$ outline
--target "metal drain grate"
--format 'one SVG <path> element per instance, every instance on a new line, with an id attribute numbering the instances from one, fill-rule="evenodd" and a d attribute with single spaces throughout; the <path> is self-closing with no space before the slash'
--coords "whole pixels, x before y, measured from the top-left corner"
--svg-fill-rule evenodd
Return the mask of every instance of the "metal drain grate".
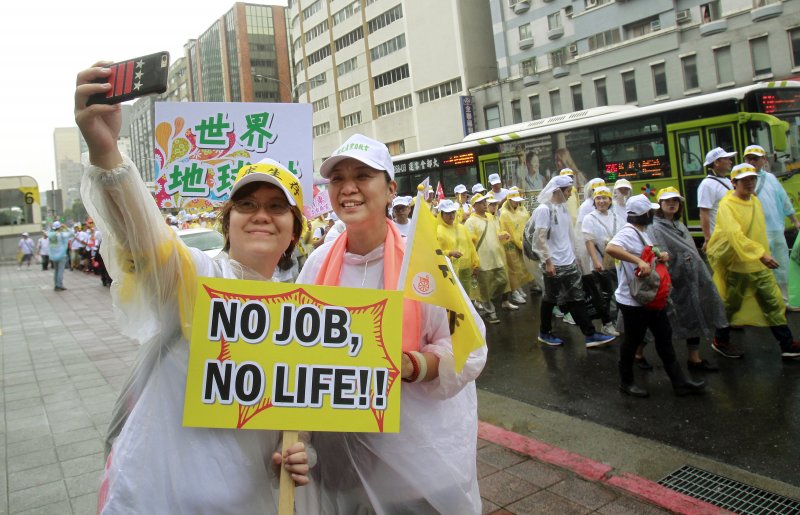
<path id="1" fill-rule="evenodd" d="M 658 483 L 678 492 L 717 506 L 738 514 L 800 514 L 800 501 L 758 488 L 700 469 L 690 466 L 684 466 L 661 479 Z"/>

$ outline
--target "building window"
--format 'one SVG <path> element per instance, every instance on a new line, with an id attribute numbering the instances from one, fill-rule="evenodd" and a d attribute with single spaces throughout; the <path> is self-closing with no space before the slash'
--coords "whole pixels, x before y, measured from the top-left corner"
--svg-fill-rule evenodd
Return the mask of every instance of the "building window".
<path id="1" fill-rule="evenodd" d="M 557 29 L 562 27 L 560 14 L 560 10 L 547 16 L 548 24 L 548 29 L 551 30 Z"/>
<path id="2" fill-rule="evenodd" d="M 558 89 L 554 90 L 549 91 L 549 97 L 551 109 L 551 115 L 555 116 L 563 113 L 561 104 L 560 93 Z"/>
<path id="3" fill-rule="evenodd" d="M 419 103 L 421 104 L 458 93 L 462 90 L 461 79 L 457 78 L 422 90 L 418 92 Z"/>
<path id="4" fill-rule="evenodd" d="M 730 46 L 726 46 L 714 49 L 714 55 L 717 78 L 717 83 L 721 85 L 724 84 L 729 84 L 734 82 L 733 67 L 731 51 Z"/>
<path id="5" fill-rule="evenodd" d="M 625 103 L 636 103 L 638 99 L 637 96 L 635 76 L 635 71 L 629 71 L 621 74 L 623 85 L 624 99 Z"/>
<path id="6" fill-rule="evenodd" d="M 329 97 L 326 96 L 316 101 L 312 102 L 312 108 L 313 112 L 317 112 L 327 108 L 329 107 Z"/>
<path id="7" fill-rule="evenodd" d="M 614 28 L 594 35 L 587 38 L 590 52 L 594 50 L 618 43 L 621 41 L 620 32 L 618 28 Z"/>
<path id="8" fill-rule="evenodd" d="M 308 66 L 310 66 L 330 56 L 331 54 L 330 46 L 327 45 L 312 53 L 307 56 Z"/>
<path id="9" fill-rule="evenodd" d="M 335 26 L 349 18 L 360 11 L 360 0 L 356 0 L 346 6 L 342 9 L 333 14 L 332 18 L 334 26 Z"/>
<path id="10" fill-rule="evenodd" d="M 374 89 L 378 89 L 398 81 L 409 77 L 409 66 L 406 64 L 383 73 L 373 78 Z"/>
<path id="11" fill-rule="evenodd" d="M 370 34 L 386 26 L 403 17 L 402 6 L 403 5 L 400 4 L 374 18 L 368 21 L 368 33 Z"/>
<path id="12" fill-rule="evenodd" d="M 527 23 L 520 26 L 519 27 L 519 39 L 522 40 L 532 38 L 531 27 L 530 23 Z"/>
<path id="13" fill-rule="evenodd" d="M 321 23 L 313 27 L 306 33 L 304 37 L 306 43 L 310 42 L 313 39 L 324 33 L 328 30 L 328 23 L 327 19 Z"/>
<path id="14" fill-rule="evenodd" d="M 753 67 L 754 76 L 770 75 L 772 72 L 768 44 L 768 40 L 766 36 L 750 40 L 750 44 L 751 56 Z"/>
<path id="15" fill-rule="evenodd" d="M 792 67 L 800 67 L 800 28 L 796 28 L 789 31 L 790 44 L 791 48 L 792 56 Z"/>
<path id="16" fill-rule="evenodd" d="M 664 63 L 654 64 L 651 68 L 653 79 L 655 97 L 663 97 L 668 95 L 667 82 L 666 78 L 665 65 Z"/>
<path id="17" fill-rule="evenodd" d="M 377 105 L 376 107 L 379 118 L 396 112 L 412 108 L 412 96 L 409 94 Z"/>
<path id="18" fill-rule="evenodd" d="M 354 126 L 361 123 L 361 112 L 359 111 L 354 113 L 346 115 L 342 117 L 342 128 L 348 128 Z"/>
<path id="19" fill-rule="evenodd" d="M 520 63 L 521 76 L 530 76 L 536 73 L 536 58 L 530 58 Z"/>
<path id="20" fill-rule="evenodd" d="M 718 0 L 710 2 L 703 4 L 701 4 L 700 9 L 702 23 L 708 23 L 720 19 L 720 8 L 719 1 Z"/>
<path id="21" fill-rule="evenodd" d="M 566 53 L 564 47 L 549 53 L 549 63 L 551 68 L 559 67 L 563 66 L 566 61 Z"/>
<path id="22" fill-rule="evenodd" d="M 318 0 L 306 8 L 302 12 L 304 20 L 310 17 L 321 9 L 321 2 L 322 1 Z"/>
<path id="23" fill-rule="evenodd" d="M 405 34 L 401 34 L 375 47 L 370 50 L 371 56 L 373 61 L 377 60 L 398 50 L 405 48 L 406 44 Z"/>
<path id="24" fill-rule="evenodd" d="M 607 95 L 606 82 L 605 78 L 594 79 L 595 88 L 596 102 L 597 106 L 608 106 L 608 99 Z"/>
<path id="25" fill-rule="evenodd" d="M 529 97 L 529 103 L 531 114 L 531 119 L 535 120 L 536 119 L 540 119 L 542 116 L 539 95 L 533 95 Z"/>
<path id="26" fill-rule="evenodd" d="M 337 75 L 341 76 L 353 71 L 357 68 L 357 57 L 354 57 L 338 65 L 337 66 Z"/>
<path id="27" fill-rule="evenodd" d="M 575 84 L 570 86 L 570 90 L 573 104 L 573 111 L 579 111 L 584 109 L 583 101 L 582 96 L 582 86 L 579 84 Z"/>
<path id="28" fill-rule="evenodd" d="M 344 89 L 340 91 L 339 96 L 340 94 L 340 101 L 344 102 L 345 101 L 356 97 L 360 95 L 360 84 L 355 84 L 355 85 Z"/>
<path id="29" fill-rule="evenodd" d="M 314 137 L 329 133 L 330 131 L 330 123 L 328 122 L 324 122 L 324 123 L 314 126 L 313 129 Z"/>
<path id="30" fill-rule="evenodd" d="M 699 82 L 695 55 L 691 55 L 683 58 L 681 60 L 683 72 L 684 84 L 684 88 L 686 91 L 698 89 L 699 87 Z"/>
<path id="31" fill-rule="evenodd" d="M 626 39 L 630 39 L 640 37 L 650 33 L 653 31 L 653 27 L 652 22 L 660 20 L 658 16 L 654 16 L 643 20 L 641 20 L 623 27 Z"/>
<path id="32" fill-rule="evenodd" d="M 512 100 L 511 103 L 512 119 L 512 123 L 522 123 L 522 114 L 520 102 L 519 100 Z"/>
<path id="33" fill-rule="evenodd" d="M 390 155 L 399 155 L 405 153 L 405 149 L 404 140 L 396 140 L 398 141 L 387 142 L 386 145 Z"/>
<path id="34" fill-rule="evenodd" d="M 363 27 L 359 27 L 354 30 L 335 40 L 334 43 L 336 51 L 339 51 L 344 48 L 364 38 Z"/>
<path id="35" fill-rule="evenodd" d="M 499 106 L 495 105 L 484 108 L 484 112 L 486 125 L 486 128 L 489 129 L 497 128 L 501 126 Z"/>

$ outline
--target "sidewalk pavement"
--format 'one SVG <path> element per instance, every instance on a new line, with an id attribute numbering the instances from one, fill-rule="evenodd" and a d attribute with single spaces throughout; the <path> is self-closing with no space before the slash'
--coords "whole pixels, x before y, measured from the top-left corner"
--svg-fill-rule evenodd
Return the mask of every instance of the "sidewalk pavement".
<path id="1" fill-rule="evenodd" d="M 97 492 L 104 463 L 102 442 L 116 396 L 136 356 L 138 345 L 118 333 L 114 326 L 109 289 L 102 286 L 99 277 L 78 272 L 65 271 L 65 292 L 54 292 L 52 271 L 45 272 L 35 265 L 20 271 L 13 264 L 0 264 L 0 378 L 3 388 L 0 400 L 0 462 L 0 514 L 95 514 Z M 692 513 L 723 513 L 719 509 L 666 489 L 648 480 L 485 422 L 480 422 L 477 460 L 484 514 L 581 513 L 621 514 Z"/>

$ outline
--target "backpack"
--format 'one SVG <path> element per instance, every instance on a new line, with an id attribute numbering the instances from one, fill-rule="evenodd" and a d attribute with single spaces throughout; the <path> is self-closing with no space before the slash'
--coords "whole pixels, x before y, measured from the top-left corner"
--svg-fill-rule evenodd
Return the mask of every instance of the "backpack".
<path id="1" fill-rule="evenodd" d="M 646 244 L 640 232 L 636 230 L 637 234 L 645 246 L 640 257 L 643 261 L 651 263 L 651 273 L 645 277 L 641 277 L 639 267 L 635 269 L 633 278 L 628 276 L 631 296 L 644 307 L 649 310 L 659 311 L 665 309 L 669 300 L 669 296 L 671 289 L 671 278 L 665 264 L 657 260 L 660 253 L 656 247 Z M 624 266 L 622 270 L 627 270 Z"/>
<path id="2" fill-rule="evenodd" d="M 531 214 L 530 219 L 526 222 L 523 233 L 523 254 L 529 259 L 533 261 L 542 261 L 542 256 L 535 250 L 533 243 L 534 233 L 536 228 L 535 226 L 533 214 Z M 554 214 L 554 210 L 550 208 L 551 227 Z M 550 239 L 551 228 L 548 228 L 547 235 L 547 239 Z"/>

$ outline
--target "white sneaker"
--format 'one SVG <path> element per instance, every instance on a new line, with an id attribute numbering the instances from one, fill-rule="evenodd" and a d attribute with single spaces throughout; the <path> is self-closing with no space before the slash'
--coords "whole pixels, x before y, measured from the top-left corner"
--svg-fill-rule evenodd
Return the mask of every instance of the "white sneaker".
<path id="1" fill-rule="evenodd" d="M 619 336 L 620 334 L 616 329 L 614 323 L 610 322 L 602 326 L 601 332 L 607 335 L 614 336 Z"/>
<path id="2" fill-rule="evenodd" d="M 518 310 L 519 308 L 517 305 L 507 300 L 502 302 L 501 306 L 503 309 L 512 310 Z"/>
<path id="3" fill-rule="evenodd" d="M 511 295 L 511 301 L 516 304 L 525 304 L 526 300 L 518 291 L 514 291 Z"/>
<path id="4" fill-rule="evenodd" d="M 523 288 L 517 288 L 519 289 L 515 290 L 522 298 L 526 299 L 527 297 L 527 295 Z"/>
<path id="5" fill-rule="evenodd" d="M 576 325 L 576 323 L 573 318 L 571 313 L 566 313 L 563 318 L 563 322 L 564 322 L 571 325 Z"/>
<path id="6" fill-rule="evenodd" d="M 562 318 L 564 317 L 564 313 L 562 312 L 558 306 L 555 306 L 553 310 L 553 316 L 554 316 L 558 318 Z"/>

